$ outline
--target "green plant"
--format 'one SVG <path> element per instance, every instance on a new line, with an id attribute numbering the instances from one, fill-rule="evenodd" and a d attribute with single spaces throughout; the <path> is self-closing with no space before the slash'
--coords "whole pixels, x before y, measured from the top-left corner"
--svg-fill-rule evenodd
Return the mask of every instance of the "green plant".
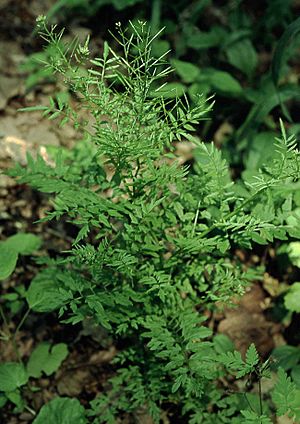
<path id="1" fill-rule="evenodd" d="M 19 233 L 9 237 L 4 241 L 0 241 L 0 255 L 1 259 L 0 266 L 0 280 L 4 280 L 8 278 L 12 273 L 15 269 L 19 255 L 29 255 L 35 251 L 38 250 L 41 245 L 41 239 L 33 234 Z"/>
<path id="2" fill-rule="evenodd" d="M 40 237 L 30 233 L 18 233 L 0 242 L 0 281 L 8 279 L 15 270 L 18 262 L 19 255 L 30 255 L 39 249 L 42 243 Z M 11 330 L 9 327 L 9 320 L 5 308 L 9 310 L 9 315 L 14 316 L 22 309 L 25 303 L 25 289 L 24 285 L 20 284 L 13 288 L 13 292 L 4 293 L 1 297 L 1 301 L 3 301 L 4 305 L 0 304 L 0 315 L 3 322 L 3 330 L 0 331 L 0 339 L 6 341 L 12 341 L 17 358 L 19 356 L 16 344 L 16 336 L 19 330 L 30 311 L 27 310 L 16 329 L 15 334 L 12 334 Z"/>
<path id="3" fill-rule="evenodd" d="M 200 142 L 194 134 L 199 121 L 206 119 L 212 105 L 200 96 L 192 107 L 186 97 L 165 100 L 164 81 L 171 71 L 162 57 L 156 58 L 151 55 L 151 45 L 158 35 L 153 35 L 143 23 L 131 24 L 130 31 L 124 32 L 118 24 L 116 39 L 123 51 L 122 56 L 105 43 L 102 57 L 90 60 L 88 44 L 72 43 L 72 47 L 60 48 L 61 34 L 47 27 L 44 16 L 38 19 L 39 32 L 57 52 L 48 65 L 52 71 L 60 74 L 77 98 L 76 110 L 67 103 L 51 99 L 49 107 L 37 106 L 28 110 L 40 110 L 51 119 L 57 119 L 62 126 L 71 119 L 77 129 L 85 133 L 85 155 L 79 147 L 66 155 L 60 152 L 54 157 L 55 165 L 48 164 L 39 155 L 35 160 L 29 156 L 27 168 L 17 165 L 8 174 L 53 197 L 53 209 L 44 220 L 67 219 L 80 229 L 71 249 L 56 259 L 44 258 L 38 262 L 44 266 L 28 287 L 26 298 L 30 309 L 37 313 L 57 311 L 62 322 L 76 324 L 87 318 L 105 329 L 122 348 L 114 361 L 114 371 L 107 390 L 92 402 L 89 410 L 85 414 L 76 400 L 58 398 L 43 407 L 35 423 L 46 422 L 47 414 L 67 414 L 64 405 L 73 405 L 78 422 L 113 423 L 124 414 L 134 415 L 145 408 L 156 424 L 160 421 L 161 411 L 171 405 L 190 423 L 213 423 L 270 422 L 271 410 L 263 407 L 261 396 L 254 396 L 260 406 L 253 411 L 240 393 L 227 394 L 221 378 L 228 376 L 227 368 L 239 378 L 253 375 L 260 380 L 265 374 L 267 364 L 261 364 L 254 345 L 249 347 L 245 361 L 226 338 L 215 337 L 207 322 L 208 314 L 214 312 L 217 303 L 228 303 L 234 295 L 240 295 L 256 273 L 245 269 L 232 252 L 234 247 L 251 248 L 254 243 L 267 244 L 276 239 L 286 239 L 294 229 L 286 222 L 292 213 L 294 188 L 300 176 L 300 156 L 293 136 L 288 137 L 281 121 L 282 136 L 276 140 L 276 152 L 272 160 L 244 181 L 232 181 L 227 163 L 214 145 Z M 281 415 L 288 411 L 299 419 L 295 404 L 299 394 L 287 376 L 280 370 L 278 383 L 273 393 L 273 404 Z M 180 166 L 174 141 L 188 139 L 195 148 L 194 163 L 190 168 Z M 85 129 L 90 119 L 94 122 L 92 131 Z M 81 118 L 81 111 L 89 112 L 88 119 Z M 81 67 L 85 63 L 88 71 L 83 73 Z M 282 392 L 283 385 L 287 391 L 287 397 Z"/>
<path id="4" fill-rule="evenodd" d="M 19 412 L 26 408 L 31 412 L 33 412 L 31 408 L 27 406 L 22 397 L 22 390 L 26 385 L 30 390 L 29 380 L 33 378 L 37 378 L 41 376 L 42 372 L 49 376 L 55 372 L 59 367 L 68 354 L 68 349 L 66 344 L 62 343 L 52 346 L 50 351 L 50 343 L 41 343 L 35 348 L 30 357 L 26 366 L 21 362 L 10 362 L 0 363 L 0 407 L 3 407 L 8 400 L 15 405 L 15 412 Z"/>
<path id="5" fill-rule="evenodd" d="M 216 118 L 213 123 L 207 122 L 202 131 L 202 137 L 211 136 L 225 123 L 229 124 L 228 133 L 221 139 L 226 148 L 224 152 L 229 162 L 240 167 L 244 157 L 252 150 L 252 144 L 260 130 L 271 131 L 276 129 L 275 119 L 279 108 L 287 119 L 292 123 L 292 108 L 299 95 L 299 91 L 293 69 L 289 64 L 297 59 L 299 24 L 292 0 L 282 1 L 267 0 L 258 7 L 252 3 L 241 0 L 229 0 L 221 2 L 206 0 L 191 2 L 183 0 L 176 0 L 169 4 L 160 0 L 148 1 L 126 0 L 122 1 L 108 0 L 59 0 L 49 11 L 49 18 L 62 20 L 66 13 L 70 16 L 90 17 L 102 13 L 107 6 L 115 7 L 114 19 L 123 21 L 125 16 L 133 21 L 144 19 L 150 22 L 153 31 L 165 26 L 164 36 L 156 39 L 153 45 L 153 55 L 160 55 L 172 49 L 172 63 L 177 75 L 170 80 L 171 88 L 176 88 L 176 95 L 188 95 L 193 103 L 195 94 L 216 93 L 218 100 L 216 107 Z M 274 45 L 278 40 L 279 31 L 284 32 L 275 49 L 273 61 L 271 57 Z M 168 95 L 174 95 L 175 91 L 166 90 Z M 299 129 L 296 125 L 293 132 L 298 133 Z"/>
<path id="6" fill-rule="evenodd" d="M 277 347 L 273 350 L 272 355 L 276 362 L 278 367 L 281 367 L 285 371 L 290 373 L 293 381 L 296 385 L 299 390 L 300 386 L 300 351 L 299 347 L 286 345 Z"/>

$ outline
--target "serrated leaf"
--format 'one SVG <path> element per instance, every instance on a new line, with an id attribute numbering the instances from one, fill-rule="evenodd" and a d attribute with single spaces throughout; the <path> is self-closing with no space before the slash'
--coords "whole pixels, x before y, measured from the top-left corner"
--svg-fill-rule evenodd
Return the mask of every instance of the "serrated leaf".
<path id="1" fill-rule="evenodd" d="M 78 241 L 80 241 L 85 237 L 86 237 L 89 232 L 89 225 L 87 224 L 83 226 L 78 233 L 76 238 L 73 244 L 76 244 L 80 242 Z"/>
<path id="2" fill-rule="evenodd" d="M 84 408 L 77 399 L 65 398 L 61 398 L 59 397 L 52 400 L 43 406 L 40 411 L 37 417 L 34 419 L 33 424 L 86 424 L 87 420 Z"/>
<path id="3" fill-rule="evenodd" d="M 37 378 L 41 376 L 43 372 L 48 376 L 55 372 L 59 367 L 68 354 L 68 349 L 66 344 L 62 343 L 55 345 L 51 348 L 50 343 L 40 343 L 32 353 L 28 362 L 27 367 L 27 371 L 29 376 Z"/>
<path id="4" fill-rule="evenodd" d="M 244 424 L 272 424 L 272 421 L 265 415 L 259 415 L 255 412 L 250 410 L 242 410 L 241 413 L 244 417 L 246 419 L 241 422 Z"/>
<path id="5" fill-rule="evenodd" d="M 0 364 L 0 391 L 7 392 L 12 392 L 18 388 L 26 384 L 28 380 L 28 376 L 26 371 L 23 365 L 19 363 L 9 362 Z"/>
<path id="6" fill-rule="evenodd" d="M 279 367 L 278 374 L 278 379 L 274 389 L 272 393 L 272 399 L 275 404 L 277 408 L 277 415 L 281 416 L 288 412 L 289 412 L 292 403 L 294 402 L 296 393 L 296 387 L 294 383 L 292 383 L 291 378 L 287 376 L 287 375 L 283 369 Z"/>
<path id="7" fill-rule="evenodd" d="M 259 361 L 259 356 L 256 349 L 254 344 L 252 343 L 249 347 L 246 353 L 246 362 L 250 367 L 254 367 Z"/>

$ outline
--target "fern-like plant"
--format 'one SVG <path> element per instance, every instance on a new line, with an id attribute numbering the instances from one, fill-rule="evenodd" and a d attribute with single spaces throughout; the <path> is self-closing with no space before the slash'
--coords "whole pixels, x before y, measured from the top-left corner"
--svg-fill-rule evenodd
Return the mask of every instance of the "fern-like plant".
<path id="1" fill-rule="evenodd" d="M 114 360 L 114 373 L 106 391 L 93 401 L 87 417 L 94 423 L 115 423 L 125 413 L 133 416 L 145 408 L 155 423 L 159 423 L 162 411 L 174 408 L 188 423 L 214 423 L 269 422 L 270 411 L 253 411 L 238 394 L 227 395 L 219 379 L 236 370 L 239 377 L 256 372 L 260 360 L 254 347 L 250 347 L 245 361 L 227 344 L 218 344 L 206 322 L 207 311 L 215 309 L 216 302 L 229 302 L 233 295 L 242 293 L 252 277 L 232 255 L 234 247 L 251 248 L 254 242 L 264 244 L 296 234 L 298 230 L 287 225 L 286 221 L 292 210 L 295 185 L 299 178 L 300 157 L 294 139 L 287 138 L 282 124 L 282 138 L 277 140 L 278 156 L 251 180 L 244 182 L 232 182 L 228 167 L 220 152 L 214 145 L 199 142 L 195 134 L 201 120 L 206 119 L 213 104 L 200 96 L 194 107 L 190 107 L 187 100 L 167 100 L 165 94 L 168 89 L 166 79 L 171 71 L 163 57 L 156 59 L 151 56 L 151 43 L 155 38 L 144 23 L 131 24 L 126 32 L 117 25 L 118 52 L 105 43 L 102 57 L 89 60 L 88 40 L 83 46 L 75 40 L 70 46 L 62 43 L 62 33 L 48 28 L 42 16 L 38 22 L 39 34 L 57 51 L 47 65 L 52 71 L 61 75 L 76 100 L 76 108 L 51 98 L 49 107 L 38 106 L 28 109 L 41 110 L 49 119 L 58 120 L 62 126 L 70 120 L 87 137 L 70 152 L 60 151 L 54 159 L 54 166 L 39 156 L 34 159 L 29 156 L 27 168 L 16 165 L 9 173 L 42 192 L 49 194 L 53 200 L 53 209 L 44 220 L 67 219 L 79 229 L 71 249 L 56 259 L 39 260 L 44 267 L 31 283 L 26 296 L 30 308 L 35 312 L 57 311 L 62 322 L 75 324 L 87 319 L 104 328 L 116 342 L 123 341 L 124 348 Z M 180 166 L 175 142 L 188 139 L 194 146 L 194 162 L 191 167 Z M 281 406 L 282 395 L 279 388 L 273 397 L 275 403 L 281 404 L 280 412 L 285 413 L 289 408 Z"/>

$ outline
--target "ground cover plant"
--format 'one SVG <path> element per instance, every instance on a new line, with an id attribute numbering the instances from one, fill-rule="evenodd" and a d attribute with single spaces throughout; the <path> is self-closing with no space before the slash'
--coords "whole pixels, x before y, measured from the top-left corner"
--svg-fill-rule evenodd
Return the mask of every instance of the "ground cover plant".
<path id="1" fill-rule="evenodd" d="M 15 166 L 10 175 L 52 197 L 53 207 L 44 220 L 67 220 L 78 228 L 71 249 L 54 258 L 39 258 L 40 271 L 33 279 L 23 296 L 28 306 L 26 313 L 44 314 L 56 311 L 58 320 L 66 324 L 76 324 L 88 320 L 95 326 L 103 328 L 103 339 L 112 338 L 118 349 L 108 381 L 99 396 L 83 407 L 77 398 L 56 397 L 42 407 L 33 423 L 75 422 L 110 423 L 125 421 L 138 422 L 138 415 L 157 423 L 165 416 L 173 422 L 208 423 L 273 423 L 274 416 L 288 414 L 296 422 L 300 419 L 299 389 L 286 372 L 295 372 L 298 360 L 288 367 L 279 366 L 274 389 L 262 396 L 262 379 L 271 375 L 273 366 L 267 358 L 260 359 L 254 345 L 250 343 L 245 357 L 235 350 L 230 340 L 223 335 L 216 334 L 208 324 L 208 316 L 241 294 L 254 278 L 258 278 L 259 270 L 246 268 L 233 253 L 235 248 L 251 249 L 254 245 L 300 237 L 295 195 L 299 178 L 299 154 L 294 136 L 287 136 L 281 121 L 281 137 L 275 140 L 275 152 L 272 160 L 240 181 L 233 181 L 227 163 L 214 145 L 200 142 L 195 135 L 198 123 L 212 116 L 212 100 L 199 95 L 191 107 L 186 97 L 166 99 L 164 81 L 171 71 L 163 57 L 152 57 L 151 47 L 157 36 L 149 32 L 145 23 L 131 24 L 126 32 L 118 25 L 115 37 L 119 45 L 117 53 L 105 42 L 102 57 L 89 60 L 88 40 L 81 44 L 76 41 L 61 48 L 62 33 L 48 27 L 42 16 L 38 23 L 40 33 L 55 53 L 48 64 L 51 71 L 60 74 L 77 101 L 75 109 L 68 103 L 51 99 L 49 106 L 32 107 L 62 126 L 70 120 L 87 137 L 71 151 L 60 149 L 51 158 L 29 157 L 27 167 Z M 0 365 L 1 403 L 13 402 L 18 410 L 31 407 L 22 401 L 22 391 L 42 374 L 51 375 L 68 355 L 66 344 L 51 345 L 44 342 L 33 351 L 27 363 L 13 362 Z M 175 141 L 189 140 L 193 147 L 193 164 L 189 167 L 179 165 Z M 258 393 L 250 393 L 245 384 L 240 390 L 231 377 L 258 384 Z M 80 109 L 88 111 L 88 120 L 81 120 Z M 23 254 L 18 248 L 11 255 Z"/>

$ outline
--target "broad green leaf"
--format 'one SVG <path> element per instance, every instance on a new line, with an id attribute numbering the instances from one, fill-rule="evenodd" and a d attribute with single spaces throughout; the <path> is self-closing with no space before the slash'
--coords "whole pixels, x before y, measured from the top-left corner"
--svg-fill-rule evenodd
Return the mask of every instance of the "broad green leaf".
<path id="1" fill-rule="evenodd" d="M 28 362 L 27 367 L 28 376 L 38 378 L 42 375 L 42 372 L 49 376 L 58 369 L 61 364 L 68 354 L 68 349 L 66 344 L 62 343 L 55 345 L 51 348 L 50 343 L 40 343 L 32 353 Z"/>
<path id="2" fill-rule="evenodd" d="M 8 238 L 5 242 L 5 244 L 15 251 L 20 254 L 27 255 L 39 249 L 41 245 L 41 238 L 33 234 L 32 234 L 19 233 L 15 235 Z"/>
<path id="3" fill-rule="evenodd" d="M 282 102 L 295 98 L 300 97 L 300 89 L 296 86 L 287 85 L 289 86 L 283 86 L 278 87 L 277 91 L 274 89 L 264 96 L 261 100 L 254 104 L 249 113 L 245 121 L 236 133 L 236 139 L 241 140 L 246 137 L 251 133 L 255 132 L 257 128 L 263 121 L 267 115 L 271 112 L 273 108 L 277 106 Z"/>
<path id="4" fill-rule="evenodd" d="M 8 238 L 4 241 L 0 242 L 0 280 L 8 278 L 12 273 L 15 269 L 18 257 L 18 254 L 22 254 L 26 255 L 31 253 L 39 248 L 41 244 L 41 239 L 33 234 L 19 233 Z"/>
<path id="5" fill-rule="evenodd" d="M 245 74 L 249 77 L 253 74 L 257 65 L 257 54 L 253 46 L 252 42 L 248 39 L 243 39 L 236 42 L 232 44 L 227 47 L 226 52 L 228 59 L 229 63 L 234 66 Z"/>
<path id="6" fill-rule="evenodd" d="M 68 298 L 66 294 L 61 292 L 57 283 L 50 275 L 48 276 L 44 273 L 40 273 L 32 280 L 28 290 L 26 294 L 26 299 L 30 308 L 36 312 L 50 312 L 63 306 Z"/>
<path id="7" fill-rule="evenodd" d="M 3 280 L 9 277 L 13 272 L 16 266 L 18 257 L 18 254 L 12 249 L 4 242 L 0 242 L 0 280 Z"/>
<path id="8" fill-rule="evenodd" d="M 23 411 L 25 404 L 25 400 L 23 399 L 21 394 L 19 390 L 15 390 L 11 392 L 6 392 L 5 394 L 8 400 L 13 403 L 16 407 L 14 410 L 14 412 L 19 412 Z"/>
<path id="9" fill-rule="evenodd" d="M 294 346 L 284 345 L 274 349 L 272 353 L 272 357 L 277 361 L 277 365 L 285 370 L 288 370 L 292 368 L 297 365 L 300 361 L 300 348 Z"/>
<path id="10" fill-rule="evenodd" d="M 284 300 L 285 307 L 290 311 L 295 312 L 300 312 L 300 282 L 297 282 L 290 286 L 290 287 L 287 294 L 285 295 Z"/>
<path id="11" fill-rule="evenodd" d="M 68 355 L 68 348 L 66 344 L 64 343 L 60 343 L 54 346 L 53 346 L 50 352 L 48 360 L 44 367 L 44 371 L 48 376 L 55 372 Z"/>
<path id="12" fill-rule="evenodd" d="M 246 172 L 250 170 L 257 170 L 274 158 L 274 156 L 276 153 L 276 147 L 274 143 L 274 140 L 276 136 L 276 133 L 264 131 L 259 133 L 254 136 L 249 144 L 249 150 L 247 155 L 244 161 L 246 170 Z"/>
<path id="13" fill-rule="evenodd" d="M 6 401 L 7 403 L 7 398 L 4 394 L 0 393 L 0 410 L 4 405 L 5 407 Z"/>
<path id="14" fill-rule="evenodd" d="M 227 72 L 211 69 L 208 74 L 209 81 L 213 89 L 214 89 L 222 93 L 225 93 L 231 95 L 240 95 L 242 92 L 242 88 L 239 82 Z"/>
<path id="15" fill-rule="evenodd" d="M 187 83 L 191 83 L 195 81 L 197 78 L 200 72 L 199 67 L 189 62 L 184 61 L 176 59 L 174 59 L 170 61 L 175 70 L 178 75 L 179 75 L 183 82 Z"/>
<path id="16" fill-rule="evenodd" d="M 207 49 L 219 45 L 223 40 L 226 33 L 223 28 L 219 27 L 214 27 L 208 32 L 200 31 L 196 29 L 188 32 L 190 33 L 186 35 L 186 40 L 187 46 L 197 50 L 203 49 Z"/>
<path id="17" fill-rule="evenodd" d="M 0 364 L 0 391 L 5 392 L 12 392 L 18 388 L 26 384 L 28 380 L 28 376 L 26 371 L 23 365 L 19 363 L 8 362 Z"/>
<path id="18" fill-rule="evenodd" d="M 198 96 L 203 94 L 204 95 L 208 94 L 211 90 L 211 87 L 209 82 L 208 80 L 206 81 L 200 82 L 196 82 L 189 86 L 188 89 L 188 93 L 192 100 L 197 99 Z"/>
<path id="19" fill-rule="evenodd" d="M 232 341 L 231 341 L 229 337 L 223 334 L 216 334 L 218 335 L 214 336 L 213 341 L 215 350 L 219 353 L 233 352 L 234 350 L 234 345 Z"/>
<path id="20" fill-rule="evenodd" d="M 170 49 L 170 43 L 168 42 L 169 41 L 156 39 L 153 43 L 152 48 L 152 54 L 154 57 L 158 57 L 158 58 L 167 53 Z"/>
<path id="21" fill-rule="evenodd" d="M 77 399 L 63 398 L 57 397 L 52 400 L 43 406 L 40 411 L 38 415 L 34 420 L 32 424 L 86 424 L 87 420 L 84 408 Z"/>
<path id="22" fill-rule="evenodd" d="M 283 34 L 280 39 L 275 49 L 273 57 L 271 66 L 272 78 L 275 85 L 277 85 L 280 77 L 281 71 L 287 57 L 286 52 L 287 54 L 287 49 L 290 43 L 300 32 L 300 18 L 298 18 L 288 26 Z"/>

